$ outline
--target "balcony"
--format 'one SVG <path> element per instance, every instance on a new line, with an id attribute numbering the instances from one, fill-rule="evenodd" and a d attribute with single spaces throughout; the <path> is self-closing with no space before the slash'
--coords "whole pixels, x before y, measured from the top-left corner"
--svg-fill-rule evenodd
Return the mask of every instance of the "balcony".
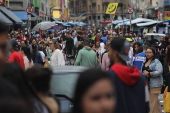
<path id="1" fill-rule="evenodd" d="M 103 0 L 103 3 L 110 3 L 111 0 Z"/>
<path id="2" fill-rule="evenodd" d="M 96 14 L 97 11 L 96 10 L 92 10 L 91 13 L 92 14 Z"/>
<path id="3" fill-rule="evenodd" d="M 96 0 L 91 0 L 92 5 L 93 4 L 96 4 Z"/>

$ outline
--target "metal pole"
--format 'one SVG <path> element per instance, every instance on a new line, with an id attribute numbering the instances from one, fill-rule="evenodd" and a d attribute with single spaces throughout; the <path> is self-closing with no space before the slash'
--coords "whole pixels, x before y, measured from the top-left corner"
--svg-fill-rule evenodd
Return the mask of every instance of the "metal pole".
<path id="1" fill-rule="evenodd" d="M 130 32 L 131 30 L 131 21 L 132 17 L 131 16 L 131 12 L 130 15 Z"/>

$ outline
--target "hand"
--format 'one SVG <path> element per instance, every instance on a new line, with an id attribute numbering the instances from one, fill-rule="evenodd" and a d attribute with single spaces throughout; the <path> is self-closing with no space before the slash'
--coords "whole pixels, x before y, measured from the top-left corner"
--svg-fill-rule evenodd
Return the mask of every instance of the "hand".
<path id="1" fill-rule="evenodd" d="M 144 74 L 146 76 L 150 75 L 149 74 L 149 72 L 148 71 L 144 71 L 143 75 Z"/>

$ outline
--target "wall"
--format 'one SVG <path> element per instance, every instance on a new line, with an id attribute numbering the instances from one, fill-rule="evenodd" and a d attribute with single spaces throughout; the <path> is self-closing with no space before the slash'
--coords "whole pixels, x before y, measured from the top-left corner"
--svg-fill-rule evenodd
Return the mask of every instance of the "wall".
<path id="1" fill-rule="evenodd" d="M 28 5 L 28 0 L 10 0 L 9 2 L 9 6 L 11 9 L 12 10 L 17 10 L 15 11 L 20 10 L 26 10 L 26 9 Z"/>

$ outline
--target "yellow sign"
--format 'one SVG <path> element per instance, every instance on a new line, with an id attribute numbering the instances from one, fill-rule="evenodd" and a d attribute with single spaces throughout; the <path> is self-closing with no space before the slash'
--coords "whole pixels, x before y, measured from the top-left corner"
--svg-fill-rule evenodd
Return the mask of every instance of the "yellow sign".
<path id="1" fill-rule="evenodd" d="M 107 8 L 106 13 L 107 14 L 115 14 L 118 6 L 118 3 L 110 3 Z"/>

